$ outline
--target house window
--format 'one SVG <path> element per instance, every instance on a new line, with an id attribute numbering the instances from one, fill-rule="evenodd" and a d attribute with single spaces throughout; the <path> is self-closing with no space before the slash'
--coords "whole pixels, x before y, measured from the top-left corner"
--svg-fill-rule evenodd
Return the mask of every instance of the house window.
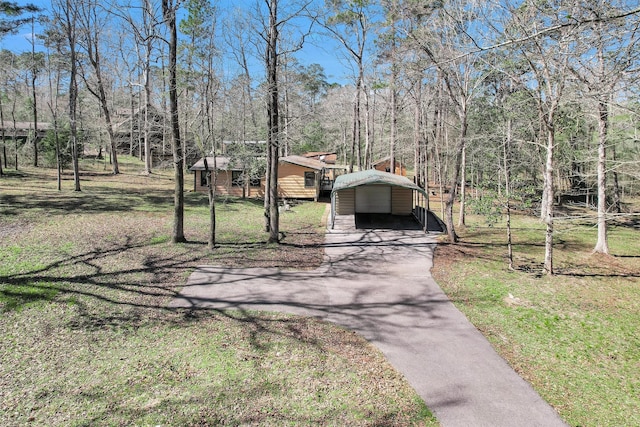
<path id="1" fill-rule="evenodd" d="M 311 171 L 312 172 L 306 172 L 304 173 L 304 177 L 305 187 L 315 187 L 315 172 Z"/>
<path id="2" fill-rule="evenodd" d="M 203 187 L 208 187 L 207 178 L 211 176 L 211 171 L 201 171 L 200 174 L 200 186 Z"/>
<path id="3" fill-rule="evenodd" d="M 236 170 L 232 171 L 232 185 L 235 186 L 242 186 L 243 182 L 242 171 L 234 171 Z"/>
<path id="4" fill-rule="evenodd" d="M 261 185 L 261 181 L 260 177 L 251 177 L 249 181 L 250 185 L 250 187 L 260 187 Z"/>

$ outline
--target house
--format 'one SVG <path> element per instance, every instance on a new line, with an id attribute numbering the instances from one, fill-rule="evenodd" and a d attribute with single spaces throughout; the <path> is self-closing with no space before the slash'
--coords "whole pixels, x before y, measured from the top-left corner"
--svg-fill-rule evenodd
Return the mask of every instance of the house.
<path id="1" fill-rule="evenodd" d="M 302 155 L 305 157 L 315 159 L 323 162 L 328 165 L 335 165 L 337 161 L 337 152 L 309 152 Z"/>
<path id="2" fill-rule="evenodd" d="M 206 157 L 208 169 L 211 170 L 216 169 L 215 195 L 230 195 L 240 197 L 263 197 L 264 193 L 265 181 L 263 175 L 257 176 L 251 176 L 242 163 L 223 156 L 214 157 Z M 194 191 L 207 191 L 207 168 L 205 168 L 205 159 L 202 158 L 189 169 L 194 172 Z"/>
<path id="3" fill-rule="evenodd" d="M 155 156 L 163 152 L 168 156 L 172 154 L 168 133 L 169 120 L 161 111 L 153 106 L 146 107 L 142 106 L 132 110 L 128 109 L 117 109 L 112 114 L 113 131 L 117 149 L 119 153 L 141 156 L 141 151 L 144 151 L 144 139 L 148 135 L 151 150 Z"/>
<path id="4" fill-rule="evenodd" d="M 145 151 L 145 139 L 148 138 L 149 148 L 152 160 L 152 164 L 157 166 L 163 164 L 169 166 L 173 160 L 170 114 L 150 104 L 148 108 L 144 105 L 133 109 L 122 108 L 112 111 L 112 122 L 116 149 L 119 154 L 127 154 L 142 159 Z M 190 164 L 196 161 L 198 153 L 194 150 L 189 150 L 185 148 L 194 145 L 194 138 L 193 133 L 183 129 L 181 136 L 185 149 L 184 154 L 186 163 Z"/>
<path id="5" fill-rule="evenodd" d="M 409 216 L 413 215 L 425 231 L 444 231 L 444 224 L 432 213 L 425 208 L 428 197 L 424 190 L 405 177 L 395 174 L 374 170 L 367 170 L 338 176 L 336 180 L 331 195 L 331 221 L 332 229 L 335 224 L 337 216 L 351 217 L 354 221 L 357 214 L 371 214 L 393 216 Z"/>
<path id="6" fill-rule="evenodd" d="M 387 157 L 373 163 L 372 167 L 376 170 L 384 172 L 391 172 L 391 157 Z M 395 159 L 395 172 L 392 172 L 396 175 L 406 176 L 407 174 L 406 166 L 397 159 Z"/>
<path id="7" fill-rule="evenodd" d="M 321 192 L 329 192 L 333 189 L 333 184 L 336 178 L 347 171 L 347 168 L 343 166 L 337 166 L 337 152 L 309 152 L 301 155 L 308 158 L 319 160 L 325 164 L 321 185 Z"/>
<path id="8" fill-rule="evenodd" d="M 317 200 L 320 194 L 322 180 L 324 175 L 325 163 L 315 159 L 302 156 L 292 155 L 279 158 L 278 170 L 278 193 L 280 198 L 305 199 L 310 199 Z"/>
<path id="9" fill-rule="evenodd" d="M 331 191 L 335 178 L 343 172 L 344 168 L 326 164 L 318 160 L 302 156 L 292 155 L 279 158 L 278 168 L 278 196 L 283 199 L 318 199 L 322 191 Z M 265 192 L 265 184 L 266 180 L 263 173 L 247 176 L 248 167 L 240 161 L 236 161 L 224 156 L 217 156 L 214 164 L 214 157 L 207 157 L 209 170 L 217 169 L 216 194 L 220 194 L 247 197 L 263 197 Z M 206 170 L 203 158 L 201 159 L 189 169 L 194 172 L 194 191 L 207 191 Z M 263 162 L 260 158 L 255 158 L 256 161 Z"/>
<path id="10" fill-rule="evenodd" d="M 26 140 L 31 137 L 34 131 L 34 122 L 16 122 L 5 120 L 0 126 L 0 132 L 4 137 L 6 139 L 15 137 L 17 139 Z M 42 122 L 38 122 L 38 140 L 43 139 L 48 131 L 53 129 L 52 123 Z"/>

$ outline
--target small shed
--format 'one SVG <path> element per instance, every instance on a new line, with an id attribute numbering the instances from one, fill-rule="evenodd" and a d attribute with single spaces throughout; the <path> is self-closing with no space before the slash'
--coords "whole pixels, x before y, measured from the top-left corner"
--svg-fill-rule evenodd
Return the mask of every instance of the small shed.
<path id="1" fill-rule="evenodd" d="M 206 157 L 209 170 L 217 169 L 215 193 L 218 195 L 228 195 L 240 197 L 263 197 L 265 183 L 263 177 L 246 177 L 246 171 L 241 162 L 231 160 L 229 157 L 221 156 L 214 157 Z M 203 157 L 189 169 L 194 173 L 194 191 L 207 191 L 207 173 Z"/>
<path id="2" fill-rule="evenodd" d="M 336 178 L 331 195 L 331 222 L 333 227 L 336 215 L 381 214 L 403 216 L 414 216 L 425 230 L 443 231 L 442 222 L 437 218 L 437 227 L 433 227 L 428 223 L 436 217 L 426 209 L 428 196 L 425 191 L 406 177 L 376 170 L 367 170 L 343 175 Z"/>
<path id="3" fill-rule="evenodd" d="M 375 170 L 386 172 L 391 172 L 391 157 L 387 157 L 374 162 L 372 165 Z M 395 171 L 394 174 L 403 176 L 407 176 L 407 171 L 406 166 L 400 160 L 396 158 L 394 162 L 394 167 Z"/>

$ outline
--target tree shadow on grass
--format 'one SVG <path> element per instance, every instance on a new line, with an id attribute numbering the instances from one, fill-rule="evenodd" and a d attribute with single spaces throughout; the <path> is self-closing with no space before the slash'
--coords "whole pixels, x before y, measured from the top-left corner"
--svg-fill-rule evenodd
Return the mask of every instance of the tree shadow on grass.
<path id="1" fill-rule="evenodd" d="M 125 195 L 113 195 L 94 193 L 59 193 L 53 194 L 40 192 L 36 194 L 20 195 L 4 195 L 0 197 L 0 210 L 3 216 L 10 216 L 17 217 L 28 211 L 43 211 L 50 215 L 64 215 L 72 213 L 80 214 L 101 213 L 112 213 L 129 212 L 137 210 L 154 211 L 162 212 L 167 210 L 167 206 L 170 206 L 170 196 L 148 193 L 133 194 L 129 192 Z"/>

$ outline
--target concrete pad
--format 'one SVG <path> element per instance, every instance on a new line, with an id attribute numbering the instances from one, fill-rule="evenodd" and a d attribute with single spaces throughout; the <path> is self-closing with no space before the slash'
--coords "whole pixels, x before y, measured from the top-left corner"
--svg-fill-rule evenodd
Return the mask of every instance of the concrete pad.
<path id="1" fill-rule="evenodd" d="M 276 311 L 319 317 L 356 331 L 380 349 L 396 369 L 403 373 L 443 426 L 566 426 L 557 414 L 494 350 L 483 336 L 449 300 L 430 275 L 435 239 L 419 230 L 356 230 L 346 224 L 340 229 L 328 230 L 325 241 L 325 262 L 319 269 L 312 271 L 288 271 L 259 268 L 237 269 L 203 266 L 193 273 L 179 296 L 171 303 L 171 307 L 182 307 Z"/>

